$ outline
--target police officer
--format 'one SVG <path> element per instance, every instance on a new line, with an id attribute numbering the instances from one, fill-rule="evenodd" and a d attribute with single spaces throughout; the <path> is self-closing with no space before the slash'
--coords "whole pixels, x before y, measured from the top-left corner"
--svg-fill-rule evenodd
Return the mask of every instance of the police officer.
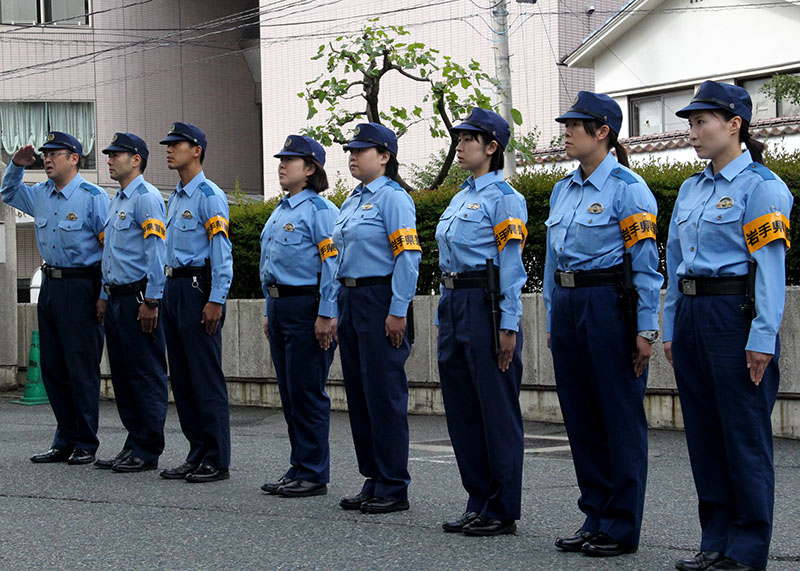
<path id="1" fill-rule="evenodd" d="M 450 437 L 468 498 L 464 515 L 441 526 L 447 532 L 462 532 L 466 535 L 486 536 L 513 533 L 520 515 L 524 443 L 519 397 L 522 375 L 520 318 L 522 314 L 521 289 L 527 278 L 521 254 L 526 233 L 527 211 L 525 199 L 502 179 L 504 152 L 510 137 L 509 124 L 496 113 L 475 107 L 468 118 L 450 131 L 460 139 L 456 149 L 459 165 L 472 174 L 462 186 L 440 218 L 436 231 L 439 248 L 439 265 L 443 272 L 440 303 L 437 311 L 439 372 Z M 487 300 L 487 293 L 500 302 L 491 307 Z"/>
<path id="2" fill-rule="evenodd" d="M 556 184 L 551 194 L 543 291 L 547 313 L 548 343 L 552 352 L 557 391 L 571 449 L 580 494 L 578 506 L 586 518 L 575 535 L 557 539 L 556 546 L 561 550 L 608 558 L 638 550 L 647 476 L 647 423 L 643 403 L 647 378 L 647 367 L 658 332 L 659 292 L 663 279 L 658 269 L 658 253 L 655 239 L 656 201 L 643 179 L 628 168 L 626 151 L 616 142 L 623 116 L 617 103 L 607 95 L 580 91 L 571 108 L 555 120 L 566 125 L 565 143 L 567 156 L 579 162 L 579 168 Z M 616 158 L 609 152 L 614 147 Z"/>
<path id="3" fill-rule="evenodd" d="M 279 480 L 262 485 L 264 492 L 290 497 L 304 497 L 326 494 L 329 477 L 329 448 L 330 402 L 325 387 L 334 352 L 337 321 L 337 306 L 334 273 L 337 253 L 332 239 L 334 222 L 340 212 L 332 202 L 318 194 L 329 187 L 324 167 L 326 154 L 322 146 L 308 136 L 289 135 L 281 151 L 274 156 L 280 159 L 278 174 L 281 187 L 287 194 L 276 207 L 262 230 L 260 274 L 266 301 L 264 332 L 269 341 L 272 359 L 275 364 L 284 417 L 287 424 L 291 448 L 290 467 Z"/>
<path id="4" fill-rule="evenodd" d="M 99 443 L 97 436 L 103 329 L 97 321 L 95 307 L 100 291 L 100 264 L 102 253 L 103 227 L 108 214 L 109 198 L 105 191 L 83 179 L 79 172 L 79 162 L 83 156 L 81 143 L 68 133 L 54 131 L 47 134 L 45 144 L 40 147 L 48 181 L 29 186 L 22 182 L 24 169 L 34 164 L 36 156 L 30 144 L 19 149 L 6 169 L 0 193 L 6 203 L 34 217 L 38 247 L 43 260 L 43 281 L 37 309 L 40 337 L 42 378 L 57 422 L 57 428 L 50 450 L 30 457 L 31 461 L 38 463 L 67 461 L 70 465 L 92 463 Z"/>
<path id="5" fill-rule="evenodd" d="M 664 313 L 664 349 L 673 366 L 683 414 L 687 444 L 699 502 L 699 512 L 702 534 L 699 554 L 676 563 L 676 569 L 754 570 L 766 567 L 773 520 L 774 475 L 771 415 L 778 392 L 780 343 L 778 334 L 785 298 L 785 251 L 789 247 L 788 228 L 793 198 L 785 183 L 761 163 L 764 145 L 749 137 L 752 103 L 747 91 L 735 85 L 706 81 L 689 104 L 676 114 L 689 120 L 689 141 L 701 159 L 710 160 L 705 170 L 690 177 L 682 185 L 674 207 L 667 244 L 668 285 Z"/>
<path id="6" fill-rule="evenodd" d="M 356 126 L 352 140 L 343 147 L 350 152 L 349 163 L 350 172 L 360 183 L 343 204 L 334 229 L 334 244 L 338 251 L 336 274 L 341 285 L 338 299 L 340 351 L 352 433 L 360 472 L 366 479 L 358 495 L 341 498 L 340 507 L 346 510 L 359 510 L 363 513 L 386 513 L 409 509 L 407 490 L 410 479 L 407 467 L 409 440 L 407 417 L 408 388 L 404 365 L 410 353 L 407 314 L 415 292 L 421 250 L 416 230 L 415 203 L 395 180 L 397 176 L 397 140 L 394 132 L 380 124 L 367 123 Z"/>
<path id="7" fill-rule="evenodd" d="M 111 142 L 102 152 L 108 156 L 109 176 L 120 184 L 120 190 L 111 202 L 110 215 L 106 224 L 102 265 L 103 275 L 103 290 L 97 304 L 98 321 L 105 324 L 106 340 L 116 403 L 120 418 L 128 433 L 123 448 L 112 460 L 96 460 L 94 467 L 122 472 L 138 472 L 156 469 L 159 457 L 164 448 L 164 426 L 167 409 L 167 376 L 164 329 L 158 322 L 158 310 L 166 279 L 163 270 L 165 263 L 165 207 L 160 192 L 143 178 L 149 154 L 145 141 L 131 133 L 115 133 Z"/>
<path id="8" fill-rule="evenodd" d="M 166 234 L 167 279 L 163 303 L 163 317 L 173 393 L 181 426 L 190 446 L 186 461 L 178 467 L 162 471 L 160 477 L 198 483 L 228 479 L 230 458 L 230 427 L 227 388 L 221 365 L 222 355 L 221 329 L 224 321 L 225 304 L 233 275 L 231 245 L 228 234 L 229 209 L 226 196 L 218 186 L 206 178 L 202 168 L 207 146 L 206 136 L 197 126 L 177 121 L 161 144 L 166 145 L 167 164 L 170 169 L 178 171 L 181 180 L 168 200 Z"/>

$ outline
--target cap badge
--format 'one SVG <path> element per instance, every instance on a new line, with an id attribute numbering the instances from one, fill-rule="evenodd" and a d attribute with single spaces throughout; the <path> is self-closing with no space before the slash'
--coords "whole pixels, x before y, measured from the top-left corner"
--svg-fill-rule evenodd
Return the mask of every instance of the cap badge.
<path id="1" fill-rule="evenodd" d="M 579 101 L 579 97 L 577 95 L 572 102 L 573 105 L 577 105 Z"/>
<path id="2" fill-rule="evenodd" d="M 292 232 L 295 230 L 295 226 L 291 223 L 288 223 L 283 226 L 283 229 L 288 232 Z"/>
<path id="3" fill-rule="evenodd" d="M 55 135 L 53 133 L 49 133 L 47 137 L 47 141 L 53 141 L 55 139 Z"/>
<path id="4" fill-rule="evenodd" d="M 363 211 L 364 210 L 370 210 L 373 208 L 373 204 L 369 202 L 367 203 L 366 203 L 361 207 Z"/>
<path id="5" fill-rule="evenodd" d="M 735 104 L 732 102 L 730 103 L 729 104 L 729 108 L 733 110 L 735 108 Z"/>
<path id="6" fill-rule="evenodd" d="M 118 216 L 119 216 L 119 218 L 123 220 L 126 219 L 126 214 L 123 210 L 123 212 L 120 212 Z"/>
<path id="7" fill-rule="evenodd" d="M 182 217 L 187 219 L 191 219 L 193 217 L 192 213 L 188 210 L 186 210 L 182 213 Z"/>
<path id="8" fill-rule="evenodd" d="M 288 137 L 285 143 L 285 147 L 290 147 L 292 143 L 292 139 Z"/>
<path id="9" fill-rule="evenodd" d="M 594 203 L 588 207 L 587 211 L 592 214 L 598 214 L 602 213 L 604 209 L 601 203 Z"/>
<path id="10" fill-rule="evenodd" d="M 734 201 L 730 196 L 726 196 L 721 198 L 719 202 L 715 205 L 719 209 L 726 209 L 730 208 L 734 205 Z"/>
<path id="11" fill-rule="evenodd" d="M 360 131 L 360 127 L 356 127 L 354 130 L 354 134 L 355 136 L 359 135 Z"/>
<path id="12" fill-rule="evenodd" d="M 77 214 L 71 212 L 67 214 L 66 219 L 71 221 L 75 221 L 78 219 Z"/>
<path id="13" fill-rule="evenodd" d="M 477 203 L 468 203 L 466 207 L 471 210 L 478 210 L 480 207 L 481 206 Z"/>
<path id="14" fill-rule="evenodd" d="M 113 134 L 115 135 L 113 136 L 111 141 L 112 143 L 116 142 L 118 138 L 117 134 Z"/>
<path id="15" fill-rule="evenodd" d="M 177 124 L 173 123 L 171 127 L 171 131 L 173 132 L 177 131 Z"/>

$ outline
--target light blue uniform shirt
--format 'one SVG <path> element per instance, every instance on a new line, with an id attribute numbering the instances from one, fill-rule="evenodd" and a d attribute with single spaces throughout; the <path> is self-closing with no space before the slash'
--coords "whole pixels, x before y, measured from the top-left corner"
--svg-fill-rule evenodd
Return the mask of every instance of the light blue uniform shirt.
<path id="1" fill-rule="evenodd" d="M 416 236 L 416 214 L 413 200 L 406 191 L 388 177 L 382 176 L 366 185 L 359 184 L 343 204 L 334 228 L 334 242 L 339 253 L 337 257 L 336 278 L 354 278 L 392 275 L 392 297 L 389 314 L 400 317 L 406 317 L 408 306 L 415 294 L 421 251 L 402 249 L 395 257 L 389 237 L 400 231 L 411 229 Z"/>
<path id="2" fill-rule="evenodd" d="M 105 227 L 102 267 L 103 284 L 120 285 L 135 282 L 147 277 L 145 297 L 153 299 L 162 299 L 166 278 L 164 271 L 166 252 L 165 240 L 160 234 L 164 229 L 166 210 L 160 192 L 152 185 L 144 180 L 143 175 L 139 175 L 125 188 L 120 190 L 111 202 L 109 217 Z M 106 300 L 107 294 L 102 290 L 101 298 Z M 161 223 L 160 227 L 152 220 Z"/>
<path id="3" fill-rule="evenodd" d="M 509 239 L 499 252 L 495 229 L 509 219 L 521 221 L 523 227 L 528 221 L 527 207 L 524 197 L 503 181 L 502 171 L 493 171 L 475 179 L 469 176 L 440 218 L 436 230 L 436 237 L 439 247 L 439 266 L 444 273 L 486 270 L 486 260 L 491 258 L 499 271 L 499 283 L 500 293 L 503 297 L 499 304 L 501 315 L 500 328 L 518 331 L 520 318 L 522 314 L 521 290 L 528 278 L 522 260 L 520 239 Z"/>
<path id="4" fill-rule="evenodd" d="M 543 295 L 547 313 L 547 331 L 550 332 L 551 304 L 555 284 L 554 275 L 556 269 L 563 271 L 582 271 L 609 268 L 622 263 L 622 257 L 626 250 L 620 223 L 631 216 L 644 213 L 657 214 L 656 201 L 643 179 L 637 174 L 622 165 L 609 153 L 585 181 L 580 168 L 555 184 L 550 201 L 550 214 L 545 223 L 547 227 L 547 246 L 543 285 Z M 634 285 L 638 292 L 638 330 L 658 330 L 660 293 L 663 277 L 658 271 L 658 254 L 656 241 L 650 237 L 636 241 L 630 247 Z"/>
<path id="5" fill-rule="evenodd" d="M 202 170 L 185 186 L 179 183 L 169 199 L 167 210 L 167 229 L 166 248 L 167 264 L 172 267 L 195 266 L 203 266 L 206 258 L 210 258 L 212 278 L 212 283 L 209 301 L 221 304 L 225 302 L 230 288 L 233 271 L 232 248 L 227 232 L 229 217 L 229 209 L 226 196 L 218 186 L 206 178 Z M 209 239 L 206 226 L 224 220 L 225 230 L 217 232 Z"/>
<path id="6" fill-rule="evenodd" d="M 79 173 L 60 191 L 56 190 L 54 183 L 50 180 L 29 186 L 21 181 L 25 169 L 10 162 L 6 169 L 0 189 L 0 195 L 4 202 L 34 217 L 38 247 L 43 260 L 49 265 L 64 267 L 80 267 L 100 264 L 102 254 L 101 236 L 108 213 L 110 198 L 103 189 L 86 181 Z"/>
<path id="7" fill-rule="evenodd" d="M 318 315 L 326 317 L 338 317 L 337 289 L 335 279 L 336 255 L 332 240 L 334 223 L 340 211 L 331 201 L 306 188 L 296 195 L 283 197 L 267 221 L 261 233 L 261 250 L 260 273 L 264 295 L 268 298 L 267 285 L 276 284 L 295 286 L 317 286 L 319 273 L 320 299 Z"/>
<path id="8" fill-rule="evenodd" d="M 764 166 L 753 162 L 748 150 L 725 166 L 715 177 L 710 163 L 702 173 L 695 174 L 683 183 L 675 203 L 667 243 L 668 282 L 663 321 L 664 342 L 672 341 L 676 303 L 678 296 L 678 279 L 682 277 L 714 277 L 747 275 L 747 263 L 752 257 L 757 263 L 755 295 L 757 317 L 753 320 L 746 349 L 769 354 L 774 354 L 777 333 L 782 319 L 785 296 L 785 252 L 787 245 L 783 239 L 773 240 L 759 247 L 751 255 L 743 227 L 765 215 L 781 214 L 789 220 L 794 198 L 784 182 Z M 757 232 L 750 238 L 755 247 L 763 236 Z"/>

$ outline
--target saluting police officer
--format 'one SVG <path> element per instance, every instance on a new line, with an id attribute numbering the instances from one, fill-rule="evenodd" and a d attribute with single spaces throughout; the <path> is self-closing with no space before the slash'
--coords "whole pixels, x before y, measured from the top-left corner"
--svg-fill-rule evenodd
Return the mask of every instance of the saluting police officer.
<path id="1" fill-rule="evenodd" d="M 103 290 L 97 304 L 98 321 L 104 324 L 115 399 L 120 418 L 128 433 L 122 449 L 112 460 L 96 460 L 94 467 L 122 472 L 138 472 L 156 469 L 164 446 L 164 429 L 168 396 L 164 328 L 159 322 L 158 310 L 166 279 L 163 270 L 165 263 L 165 207 L 160 192 L 143 178 L 150 152 L 144 140 L 132 133 L 115 133 L 111 142 L 102 152 L 107 155 L 110 177 L 120 184 L 120 189 L 112 201 L 106 226 L 102 265 L 103 275 Z"/>
<path id="2" fill-rule="evenodd" d="M 229 208 L 226 196 L 218 186 L 206 178 L 202 168 L 207 146 L 206 135 L 197 126 L 177 121 L 161 144 L 166 145 L 167 164 L 170 169 L 178 171 L 181 180 L 168 200 L 166 233 L 167 279 L 163 303 L 163 317 L 169 361 L 171 384 L 182 430 L 191 446 L 186 460 L 178 467 L 162 471 L 160 477 L 198 483 L 228 479 L 230 458 L 230 427 L 227 386 L 222 369 L 222 344 L 221 331 L 224 320 L 225 304 L 233 275 L 231 245 L 228 235 Z"/>
<path id="3" fill-rule="evenodd" d="M 667 243 L 668 283 L 663 322 L 665 354 L 673 366 L 682 409 L 687 443 L 697 494 L 702 535 L 699 554 L 676 563 L 677 570 L 756 570 L 766 568 L 772 529 L 774 496 L 774 472 L 771 416 L 779 386 L 780 327 L 785 300 L 785 253 L 789 246 L 788 230 L 793 197 L 785 183 L 762 163 L 763 144 L 749 137 L 752 102 L 745 88 L 706 80 L 690 103 L 675 114 L 689 120 L 689 141 L 701 159 L 710 160 L 706 168 L 683 182 L 675 203 Z"/>
<path id="4" fill-rule="evenodd" d="M 459 165 L 471 173 L 440 218 L 436 232 L 439 249 L 439 265 L 443 272 L 440 303 L 437 311 L 439 372 L 449 432 L 464 487 L 468 494 L 466 509 L 461 517 L 443 524 L 444 531 L 476 536 L 487 536 L 514 533 L 521 509 L 522 467 L 524 450 L 522 421 L 519 400 L 522 370 L 520 318 L 522 314 L 521 290 L 527 278 L 521 254 L 526 233 L 527 211 L 525 199 L 502 179 L 504 152 L 510 137 L 510 126 L 499 114 L 475 107 L 464 122 L 450 130 L 460 138 L 456 148 Z"/>
<path id="5" fill-rule="evenodd" d="M 572 106 L 555 121 L 566 124 L 565 143 L 567 156 L 579 162 L 579 168 L 556 184 L 551 194 L 543 291 L 547 315 L 548 344 L 552 351 L 557 391 L 572 454 L 580 495 L 577 505 L 586 517 L 575 535 L 556 539 L 556 548 L 598 557 L 612 557 L 638 550 L 647 478 L 647 422 L 643 403 L 647 379 L 647 368 L 657 334 L 662 277 L 658 270 L 658 253 L 655 238 L 657 203 L 643 179 L 627 167 L 627 151 L 616 141 L 623 120 L 620 106 L 608 95 L 580 91 Z"/>
<path id="6" fill-rule="evenodd" d="M 284 418 L 287 424 L 291 448 L 290 467 L 279 480 L 263 484 L 262 491 L 287 497 L 307 497 L 327 493 L 330 457 L 329 448 L 330 402 L 325 387 L 335 348 L 337 310 L 335 272 L 336 250 L 332 239 L 333 229 L 339 210 L 332 202 L 318 194 L 329 187 L 324 167 L 326 155 L 322 146 L 308 136 L 289 135 L 281 151 L 274 156 L 281 160 L 278 171 L 280 187 L 287 193 L 273 211 L 261 234 L 261 281 L 267 301 L 264 322 L 264 332 L 269 342 L 278 380 Z"/>
<path id="7" fill-rule="evenodd" d="M 366 479 L 359 494 L 341 498 L 340 508 L 373 514 L 409 509 L 407 490 L 410 480 L 408 465 L 409 435 L 407 417 L 408 387 L 404 367 L 411 350 L 407 325 L 407 314 L 415 292 L 421 253 L 416 227 L 415 205 L 412 199 L 395 180 L 398 171 L 396 134 L 386 127 L 373 122 L 356 126 L 352 140 L 343 147 L 350 152 L 349 162 L 350 172 L 360 183 L 343 204 L 334 229 L 334 243 L 339 253 L 337 260 L 337 277 L 340 283 L 338 337 L 352 434 L 360 472 Z"/>
<path id="8" fill-rule="evenodd" d="M 92 463 L 99 443 L 97 436 L 103 329 L 97 321 L 95 308 L 101 287 L 100 266 L 104 225 L 107 217 L 110 199 L 105 191 L 83 179 L 79 172 L 79 162 L 82 157 L 82 144 L 69 133 L 49 132 L 45 144 L 40 148 L 48 181 L 29 186 L 22 182 L 24 169 L 34 164 L 36 157 L 32 145 L 25 145 L 15 153 L 5 172 L 0 193 L 6 203 L 34 217 L 38 247 L 43 260 L 43 280 L 37 310 L 40 338 L 42 378 L 57 422 L 57 427 L 50 451 L 30 457 L 31 461 L 38 463 L 67 461 L 70 465 Z"/>

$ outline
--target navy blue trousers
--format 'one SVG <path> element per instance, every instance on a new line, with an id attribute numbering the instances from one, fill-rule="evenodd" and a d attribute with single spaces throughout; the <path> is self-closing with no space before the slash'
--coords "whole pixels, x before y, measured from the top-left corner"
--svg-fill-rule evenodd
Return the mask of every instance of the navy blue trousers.
<path id="1" fill-rule="evenodd" d="M 644 505 L 647 470 L 647 422 L 643 404 L 648 370 L 636 378 L 626 343 L 626 333 L 617 292 L 613 286 L 562 288 L 558 286 L 554 290 L 551 307 L 551 343 L 557 391 L 571 449 L 580 495 L 577 506 L 586 516 L 581 528 L 590 532 L 605 532 L 621 544 L 638 546 Z"/>
<path id="2" fill-rule="evenodd" d="M 182 431 L 189 442 L 190 448 L 186 461 L 196 464 L 206 463 L 220 469 L 228 469 L 230 462 L 230 424 L 227 386 L 222 369 L 222 326 L 224 321 L 225 309 L 217 331 L 214 335 L 208 335 L 201 321 L 206 296 L 198 289 L 192 288 L 192 278 L 169 278 L 165 287 L 162 316 L 169 362 L 170 381 Z"/>
<path id="3" fill-rule="evenodd" d="M 401 348 L 394 348 L 385 334 L 385 322 L 391 302 L 391 286 L 387 284 L 349 288 L 342 287 L 338 298 L 339 312 L 338 336 L 351 429 L 360 473 L 366 478 L 361 492 L 368 495 L 407 502 L 407 490 L 410 480 L 408 468 L 409 434 L 407 417 L 408 387 L 404 365 L 412 349 L 406 332 Z"/>
<path id="4" fill-rule="evenodd" d="M 69 278 L 59 279 L 44 276 L 37 309 L 40 338 L 40 362 L 43 382 L 58 425 L 51 447 L 66 450 L 78 448 L 94 453 L 100 444 L 97 437 L 99 412 L 100 370 L 103 342 L 103 327 L 97 323 L 96 304 L 100 289 L 100 279 Z"/>
<path id="5" fill-rule="evenodd" d="M 772 528 L 774 496 L 774 472 L 771 415 L 777 396 L 779 381 L 778 363 L 780 345 L 777 339 L 773 359 L 767 367 L 760 385 L 752 384 L 746 364 L 747 324 L 740 307 L 744 302 L 744 295 L 695 296 L 680 296 L 677 303 L 672 346 L 674 369 L 683 415 L 688 449 L 699 502 L 699 515 L 702 532 L 701 549 L 721 552 L 735 561 L 759 568 L 766 566 Z"/>
<path id="6" fill-rule="evenodd" d="M 522 372 L 521 350 L 522 346 L 522 331 L 516 334 L 517 345 L 509 369 L 502 373 L 498 367 L 493 345 L 493 333 L 485 290 L 480 288 L 444 290 L 439 304 L 438 365 L 448 427 L 463 485 L 468 494 L 466 511 L 475 512 L 490 518 L 508 521 L 520 519 L 523 456 L 524 452 L 523 429 L 519 400 Z"/>
<path id="7" fill-rule="evenodd" d="M 290 467 L 284 477 L 320 483 L 329 483 L 330 472 L 329 467 L 330 455 L 329 450 L 330 400 L 325 390 L 329 370 L 335 351 L 335 341 L 327 351 L 321 349 L 314 333 L 314 324 L 317 317 L 318 305 L 314 295 L 305 295 L 267 299 L 269 342 L 272 359 L 275 366 L 284 417 L 286 422 L 291 446 Z"/>
<path id="8" fill-rule="evenodd" d="M 164 427 L 167 410 L 168 391 L 163 318 L 159 320 L 157 327 L 151 334 L 142 333 L 141 323 L 137 320 L 139 305 L 134 294 L 119 296 L 109 296 L 105 317 L 106 341 L 116 404 L 121 421 L 128 432 L 124 448 L 132 450 L 133 455 L 149 463 L 156 462 L 164 449 Z"/>

